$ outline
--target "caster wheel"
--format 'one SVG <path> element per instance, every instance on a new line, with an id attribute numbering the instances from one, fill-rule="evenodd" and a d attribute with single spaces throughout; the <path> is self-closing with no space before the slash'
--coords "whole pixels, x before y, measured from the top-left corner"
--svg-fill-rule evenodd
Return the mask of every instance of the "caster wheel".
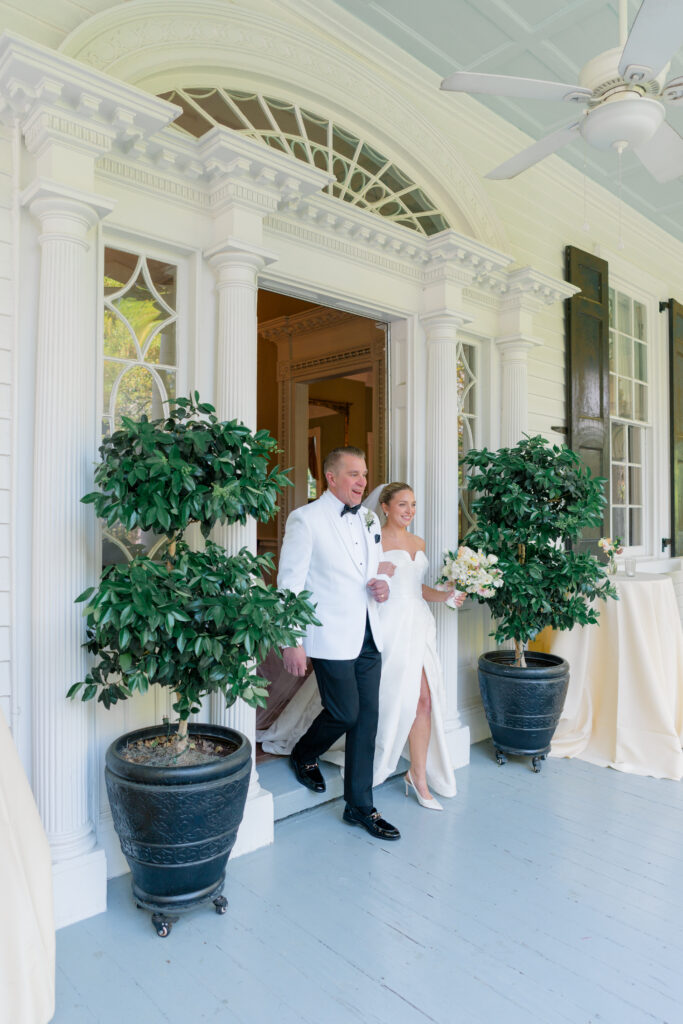
<path id="1" fill-rule="evenodd" d="M 166 937 L 171 933 L 173 921 L 163 916 L 156 914 L 152 914 L 152 922 L 159 937 Z"/>
<path id="2" fill-rule="evenodd" d="M 496 750 L 495 754 L 498 765 L 503 765 L 507 763 L 507 759 L 503 752 L 499 750 Z"/>
<path id="3" fill-rule="evenodd" d="M 220 896 L 213 900 L 215 908 L 216 914 L 222 915 L 227 912 L 228 902 L 224 896 Z"/>
<path id="4" fill-rule="evenodd" d="M 543 759 L 536 756 L 532 757 L 532 770 L 536 773 L 540 773 L 541 769 L 540 763 L 539 762 Z"/>

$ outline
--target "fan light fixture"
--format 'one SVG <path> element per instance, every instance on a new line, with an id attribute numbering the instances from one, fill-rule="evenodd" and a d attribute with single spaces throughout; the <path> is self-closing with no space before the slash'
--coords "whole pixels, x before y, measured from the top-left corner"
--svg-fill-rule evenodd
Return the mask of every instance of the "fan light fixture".
<path id="1" fill-rule="evenodd" d="M 580 132 L 587 143 L 601 150 L 629 146 L 636 149 L 650 141 L 664 120 L 664 107 L 659 101 L 638 96 L 618 95 L 609 101 L 587 112 L 580 123 Z"/>

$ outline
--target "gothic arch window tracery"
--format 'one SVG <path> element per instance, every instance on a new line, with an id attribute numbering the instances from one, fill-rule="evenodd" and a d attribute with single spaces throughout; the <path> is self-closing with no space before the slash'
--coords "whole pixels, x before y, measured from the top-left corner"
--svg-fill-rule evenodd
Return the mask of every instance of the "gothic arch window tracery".
<path id="1" fill-rule="evenodd" d="M 183 88 L 164 93 L 162 97 L 182 107 L 183 112 L 174 123 L 179 130 L 198 138 L 217 125 L 223 125 L 256 141 L 293 156 L 333 175 L 335 179 L 325 188 L 329 194 L 369 212 L 428 236 L 448 228 L 449 223 L 424 190 L 403 171 L 368 142 L 331 119 L 290 102 L 258 94 L 218 88 Z"/>

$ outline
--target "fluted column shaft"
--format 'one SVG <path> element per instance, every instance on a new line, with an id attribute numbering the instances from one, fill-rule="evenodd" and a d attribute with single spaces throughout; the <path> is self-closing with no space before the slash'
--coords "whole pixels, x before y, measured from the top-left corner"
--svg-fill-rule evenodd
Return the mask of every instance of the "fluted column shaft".
<path id="1" fill-rule="evenodd" d="M 465 318 L 451 312 L 423 317 L 427 348 L 426 438 L 426 497 L 425 501 L 426 545 L 432 577 L 436 576 L 441 566 L 444 550 L 455 548 L 458 539 L 458 439 L 457 400 L 458 391 L 457 354 L 458 330 Z M 454 729 L 460 726 L 457 698 L 458 640 L 458 616 L 443 605 L 436 604 L 432 606 L 437 622 L 437 643 L 443 668 L 448 702 L 448 719 Z"/>
<path id="2" fill-rule="evenodd" d="M 86 677 L 88 659 L 82 647 L 85 636 L 82 606 L 73 604 L 76 596 L 95 581 L 97 574 L 95 525 L 91 507 L 83 505 L 79 499 L 92 489 L 96 407 L 96 338 L 92 273 L 88 273 L 88 262 L 95 259 L 88 251 L 88 235 L 98 216 L 87 203 L 60 197 L 34 199 L 29 208 L 40 224 L 41 265 L 35 383 L 35 431 L 32 596 L 33 779 L 35 795 L 56 864 L 91 851 L 96 841 L 90 815 L 88 781 L 92 705 L 65 699 L 69 685 Z"/>
<path id="3" fill-rule="evenodd" d="M 512 337 L 497 339 L 497 346 L 501 354 L 501 434 L 500 441 L 501 447 L 514 446 L 528 431 L 528 361 L 529 351 L 541 343 L 532 338 L 520 335 Z"/>
<path id="4" fill-rule="evenodd" d="M 257 309 L 258 273 L 264 262 L 263 258 L 254 252 L 226 251 L 218 249 L 209 258 L 216 274 L 218 311 L 215 402 L 219 419 L 240 419 L 252 430 L 256 430 L 257 374 Z M 242 732 L 248 737 L 255 750 L 256 711 L 240 700 L 227 710 L 218 694 L 212 703 L 212 719 Z M 234 555 L 244 546 L 256 551 L 256 522 L 250 519 L 245 525 L 217 526 L 213 538 Z M 252 767 L 250 797 L 259 789 L 257 771 Z"/>

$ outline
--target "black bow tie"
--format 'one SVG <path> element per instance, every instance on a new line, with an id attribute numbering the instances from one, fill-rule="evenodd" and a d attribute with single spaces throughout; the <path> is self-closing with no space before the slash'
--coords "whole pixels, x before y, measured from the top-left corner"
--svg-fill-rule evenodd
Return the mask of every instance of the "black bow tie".
<path id="1" fill-rule="evenodd" d="M 345 503 L 340 515 L 343 516 L 347 513 L 350 513 L 356 515 L 361 506 L 361 503 L 354 506 L 350 506 Z"/>

